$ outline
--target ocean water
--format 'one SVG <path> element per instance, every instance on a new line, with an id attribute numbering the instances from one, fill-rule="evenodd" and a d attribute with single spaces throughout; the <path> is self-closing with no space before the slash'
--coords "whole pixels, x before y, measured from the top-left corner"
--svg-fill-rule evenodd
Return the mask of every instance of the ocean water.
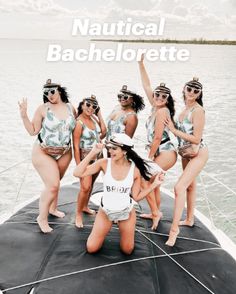
<path id="1" fill-rule="evenodd" d="M 71 102 L 76 106 L 82 98 L 93 93 L 97 95 L 105 119 L 117 103 L 116 94 L 124 83 L 131 88 L 144 95 L 139 77 L 138 66 L 136 62 L 54 62 L 46 62 L 48 45 L 52 43 L 59 43 L 65 48 L 88 48 L 88 42 L 82 41 L 70 41 L 14 40 L 1 40 L 0 53 L 0 86 L 1 90 L 0 109 L 0 121 L 1 125 L 0 142 L 0 215 L 12 212 L 17 205 L 39 194 L 42 188 L 42 184 L 30 161 L 32 145 L 35 139 L 27 134 L 21 121 L 18 108 L 18 102 L 23 97 L 28 97 L 28 115 L 32 118 L 35 110 L 42 101 L 42 86 L 48 78 L 60 82 L 68 88 Z M 204 133 L 204 139 L 208 144 L 210 155 L 208 162 L 198 181 L 197 208 L 208 217 L 212 218 L 214 225 L 223 230 L 232 240 L 236 241 L 236 150 L 235 146 L 236 142 L 235 132 L 236 128 L 236 101 L 235 97 L 236 89 L 236 71 L 234 65 L 236 61 L 236 51 L 234 46 L 198 45 L 176 45 L 176 48 L 187 48 L 190 52 L 190 59 L 186 62 L 146 62 L 147 67 L 153 87 L 164 81 L 171 89 L 176 102 L 177 114 L 183 105 L 181 93 L 184 83 L 197 75 L 204 86 L 204 105 L 206 112 L 206 125 Z M 144 153 L 145 137 L 145 120 L 150 111 L 149 103 L 139 115 L 139 124 L 135 136 L 136 149 L 139 153 Z M 169 171 L 163 186 L 171 191 L 181 172 L 181 167 L 179 159 L 177 164 Z M 76 180 L 72 174 L 75 164 L 73 160 L 61 183 L 70 183 Z M 140 48 L 158 48 L 164 44 L 125 44 L 125 47 Z M 113 48 L 118 44 L 112 43 L 96 43 L 97 48 Z"/>

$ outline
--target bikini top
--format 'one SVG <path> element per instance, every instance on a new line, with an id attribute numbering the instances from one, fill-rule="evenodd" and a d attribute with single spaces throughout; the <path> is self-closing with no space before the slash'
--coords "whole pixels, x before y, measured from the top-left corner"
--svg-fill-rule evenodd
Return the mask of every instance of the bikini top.
<path id="1" fill-rule="evenodd" d="M 176 121 L 176 125 L 177 129 L 187 134 L 193 135 L 193 125 L 191 121 L 191 118 L 192 114 L 196 108 L 197 107 L 194 107 L 190 109 L 187 115 L 188 116 L 185 116 L 181 122 L 179 119 Z M 182 146 L 186 144 L 188 142 L 179 137 L 177 137 L 179 146 Z"/>
<path id="2" fill-rule="evenodd" d="M 70 142 L 72 133 L 73 129 L 74 130 L 76 123 L 73 112 L 72 107 L 70 103 L 66 103 L 66 104 L 68 111 L 69 116 L 65 119 L 61 119 L 57 118 L 49 106 L 47 102 L 45 105 L 46 109 L 46 113 L 45 117 L 42 122 L 42 127 L 39 133 L 39 135 L 41 139 L 43 144 L 47 146 L 56 146 L 54 147 L 63 146 L 68 146 Z"/>
<path id="3" fill-rule="evenodd" d="M 94 145 L 100 142 L 100 136 L 101 130 L 99 125 L 95 119 L 91 118 L 94 123 L 95 127 L 95 129 L 91 129 L 88 127 L 86 125 L 81 119 L 77 119 L 77 120 L 82 126 L 82 133 L 80 139 L 80 144 L 79 148 L 84 149 L 92 149 Z"/>
<path id="4" fill-rule="evenodd" d="M 155 133 L 155 128 L 156 116 L 153 117 L 154 110 L 152 108 L 152 111 L 146 122 L 145 127 L 146 125 L 147 135 L 147 140 L 150 145 L 153 141 Z M 167 140 L 169 137 L 169 128 L 167 127 L 165 127 L 162 135 L 162 139 L 161 141 Z M 170 112 L 168 108 L 165 108 L 166 111 L 168 116 L 170 117 Z"/>
<path id="5" fill-rule="evenodd" d="M 130 112 L 125 113 L 120 116 L 115 120 L 109 119 L 108 117 L 107 124 L 107 130 L 106 139 L 109 140 L 110 140 L 110 137 L 115 133 L 125 133 L 125 126 L 124 122 L 126 118 L 130 115 L 137 115 L 134 111 L 130 111 Z"/>

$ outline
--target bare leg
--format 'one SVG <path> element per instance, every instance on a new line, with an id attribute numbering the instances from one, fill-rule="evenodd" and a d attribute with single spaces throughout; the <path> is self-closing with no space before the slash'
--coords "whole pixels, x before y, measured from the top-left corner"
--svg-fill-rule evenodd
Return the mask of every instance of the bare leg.
<path id="1" fill-rule="evenodd" d="M 112 226 L 112 222 L 109 220 L 107 216 L 101 208 L 100 208 L 96 216 L 95 221 L 93 226 L 92 231 L 89 236 L 87 241 L 87 245 L 86 245 L 88 253 L 94 253 L 98 251 L 102 246 L 105 238 L 106 236 L 109 232 Z"/>
<path id="2" fill-rule="evenodd" d="M 57 163 L 60 175 L 60 180 L 62 179 L 69 165 L 72 158 L 71 150 L 65 154 L 59 159 L 58 159 Z M 50 206 L 49 213 L 50 211 L 50 214 L 60 218 L 63 218 L 65 215 L 65 213 L 57 209 L 58 197 L 58 193 L 57 195 Z"/>
<path id="3" fill-rule="evenodd" d="M 135 227 L 136 221 L 136 216 L 135 209 L 132 209 L 132 210 L 130 213 L 129 219 L 123 221 L 119 221 L 118 223 L 120 232 L 120 248 L 122 252 L 128 255 L 129 255 L 133 252 L 134 246 Z"/>
<path id="4" fill-rule="evenodd" d="M 192 227 L 194 224 L 194 212 L 196 200 L 196 180 L 194 180 L 189 186 L 187 189 L 187 216 L 185 220 L 184 221 L 180 221 L 179 225 L 182 226 L 188 226 Z"/>
<path id="5" fill-rule="evenodd" d="M 166 171 L 173 167 L 177 160 L 177 155 L 175 151 L 163 151 L 155 158 L 155 162 L 164 170 Z M 161 199 L 160 191 L 160 187 L 157 187 L 155 190 L 156 201 L 158 209 L 160 209 Z"/>
<path id="6" fill-rule="evenodd" d="M 52 228 L 48 224 L 48 218 L 49 208 L 52 202 L 57 196 L 59 189 L 60 181 L 60 177 L 58 167 L 56 161 L 51 157 L 43 152 L 38 145 L 35 144 L 33 148 L 32 155 L 32 162 L 35 168 L 39 174 L 41 178 L 44 183 L 45 187 L 41 195 L 39 202 L 39 216 L 37 217 L 37 221 L 42 232 L 47 233 L 51 232 Z"/>
<path id="7" fill-rule="evenodd" d="M 90 197 L 88 197 L 87 196 L 86 201 L 83 209 L 83 213 L 84 212 L 91 215 L 95 215 L 96 213 L 96 211 L 91 209 L 88 207 L 89 199 Z M 95 182 L 97 177 L 100 174 L 98 173 L 93 175 L 92 176 L 91 191 L 90 191 L 89 196 L 91 195 L 90 194 L 91 194 L 94 183 Z"/>
<path id="8" fill-rule="evenodd" d="M 155 230 L 156 230 L 157 227 L 160 220 L 162 216 L 162 214 L 159 210 L 157 206 L 155 198 L 155 194 L 153 190 L 152 192 L 147 195 L 146 198 L 147 200 L 152 213 L 148 214 L 141 214 L 140 217 L 143 218 L 148 219 L 152 219 L 153 221 L 152 228 L 150 229 Z M 150 183 L 142 179 L 142 186 L 145 190 L 150 184 Z"/>
<path id="9" fill-rule="evenodd" d="M 82 216 L 84 207 L 85 207 L 86 202 L 89 197 L 91 191 L 92 177 L 93 176 L 86 176 L 88 177 L 81 178 L 80 181 L 80 189 L 77 200 L 77 204 L 76 219 L 75 223 L 78 228 L 82 228 L 83 226 L 83 218 Z"/>
<path id="10" fill-rule="evenodd" d="M 185 200 L 185 194 L 187 189 L 201 171 L 206 163 L 208 158 L 208 149 L 206 148 L 202 148 L 204 149 L 200 149 L 198 156 L 190 160 L 187 165 L 186 165 L 184 170 L 175 187 L 175 204 L 173 221 L 171 227 L 170 233 L 169 234 L 169 238 L 166 243 L 166 245 L 170 246 L 174 246 L 177 236 L 179 232 L 179 224 L 182 214 L 184 208 Z M 193 210 L 191 207 L 191 211 Z M 192 201 L 191 204 L 193 204 Z"/>
<path id="11" fill-rule="evenodd" d="M 141 217 L 149 219 L 153 219 L 153 224 L 152 228 L 154 231 L 157 227 L 159 222 L 163 215 L 160 209 L 161 196 L 160 195 L 160 187 L 157 187 L 154 191 L 149 194 L 146 198 L 150 207 L 152 213 L 148 214 L 141 214 Z M 175 151 L 163 151 L 155 158 L 155 162 L 164 170 L 166 171 L 172 167 L 176 162 L 177 158 L 177 155 Z M 154 204 L 153 200 L 154 201 L 156 202 Z"/>

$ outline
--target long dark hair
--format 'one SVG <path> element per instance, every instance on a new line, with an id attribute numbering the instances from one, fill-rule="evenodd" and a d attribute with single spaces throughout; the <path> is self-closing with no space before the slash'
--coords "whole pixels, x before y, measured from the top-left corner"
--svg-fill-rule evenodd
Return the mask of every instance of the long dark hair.
<path id="1" fill-rule="evenodd" d="M 202 97 L 203 99 L 203 95 L 202 90 L 198 98 L 196 99 L 197 103 L 203 107 L 203 102 Z"/>
<path id="2" fill-rule="evenodd" d="M 66 87 L 62 87 L 58 85 L 57 88 L 58 91 L 60 95 L 62 102 L 67 103 L 69 102 L 69 95 L 68 95 Z M 45 103 L 49 102 L 48 98 L 44 95 L 43 94 L 43 99 L 44 103 Z M 49 86 L 48 88 L 50 88 Z"/>
<path id="3" fill-rule="evenodd" d="M 77 113 L 78 117 L 83 111 L 82 106 L 84 104 L 84 100 L 80 102 L 77 109 Z"/>
<path id="4" fill-rule="evenodd" d="M 124 150 L 127 152 L 126 155 L 127 159 L 129 160 L 129 159 L 133 161 L 135 165 L 139 170 L 141 175 L 144 179 L 148 181 L 151 179 L 152 175 L 149 171 L 147 162 L 143 159 L 132 149 L 129 147 L 123 146 L 120 148 Z"/>
<path id="5" fill-rule="evenodd" d="M 167 108 L 169 109 L 172 122 L 174 120 L 175 110 L 175 102 L 171 94 L 169 94 L 166 105 Z"/>

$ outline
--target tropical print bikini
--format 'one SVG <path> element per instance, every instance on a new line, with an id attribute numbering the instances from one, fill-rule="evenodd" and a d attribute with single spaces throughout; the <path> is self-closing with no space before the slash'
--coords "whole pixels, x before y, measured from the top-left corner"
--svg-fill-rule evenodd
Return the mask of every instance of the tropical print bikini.
<path id="1" fill-rule="evenodd" d="M 134 112 L 133 111 L 123 114 L 116 119 L 117 120 L 113 120 L 109 118 L 108 117 L 107 124 L 107 131 L 106 140 L 110 140 L 111 136 L 115 133 L 125 133 L 125 126 L 124 122 L 126 118 L 130 115 L 138 115 Z"/>
<path id="2" fill-rule="evenodd" d="M 170 140 L 168 127 L 164 127 L 166 128 L 164 129 L 161 142 L 155 154 L 155 156 L 158 156 L 159 153 L 165 151 L 175 151 L 175 148 L 173 144 Z M 150 147 L 153 142 L 155 134 L 155 127 L 156 117 L 153 117 L 153 113 L 154 111 L 153 109 L 151 114 L 148 118 L 146 122 L 147 138 L 148 143 L 147 148 L 151 148 Z M 168 116 L 170 116 L 169 108 L 165 110 L 168 112 Z"/>
<path id="3" fill-rule="evenodd" d="M 59 159 L 64 153 L 70 149 L 71 136 L 76 124 L 71 104 L 67 103 L 66 105 L 68 109 L 69 116 L 65 119 L 61 119 L 57 118 L 47 103 L 45 104 L 46 110 L 46 114 L 44 120 L 43 118 L 42 127 L 38 135 L 38 143 L 42 148 L 46 150 L 49 148 L 53 149 L 53 147 L 60 147 L 65 149 L 65 152 L 60 155 L 54 154 L 48 154 L 56 158 L 54 159 Z"/>
<path id="4" fill-rule="evenodd" d="M 181 122 L 179 119 L 176 121 L 176 125 L 177 129 L 187 134 L 193 135 L 193 125 L 191 121 L 191 116 L 195 109 L 195 107 L 193 107 L 193 108 L 189 110 L 188 114 Z M 177 137 L 178 141 L 178 146 L 180 147 L 189 143 L 189 142 L 186 141 L 179 137 Z M 207 146 L 205 142 L 202 139 L 200 143 L 200 148 Z"/>
<path id="5" fill-rule="evenodd" d="M 80 145 L 79 147 L 83 149 L 92 149 L 94 145 L 100 142 L 100 135 L 101 131 L 100 127 L 96 121 L 92 118 L 91 118 L 95 126 L 95 129 L 91 129 L 88 127 L 86 125 L 81 119 L 77 119 L 77 120 L 82 126 L 82 133 L 80 139 Z"/>
<path id="6" fill-rule="evenodd" d="M 58 119 L 52 111 L 48 105 L 46 105 L 47 108 L 46 115 L 42 123 L 42 127 L 39 133 L 40 137 L 43 142 L 44 145 L 48 146 L 63 147 L 69 144 L 70 143 L 72 131 L 74 130 L 76 123 L 72 110 L 71 106 L 68 102 L 66 105 L 68 109 L 69 116 L 65 119 Z"/>

